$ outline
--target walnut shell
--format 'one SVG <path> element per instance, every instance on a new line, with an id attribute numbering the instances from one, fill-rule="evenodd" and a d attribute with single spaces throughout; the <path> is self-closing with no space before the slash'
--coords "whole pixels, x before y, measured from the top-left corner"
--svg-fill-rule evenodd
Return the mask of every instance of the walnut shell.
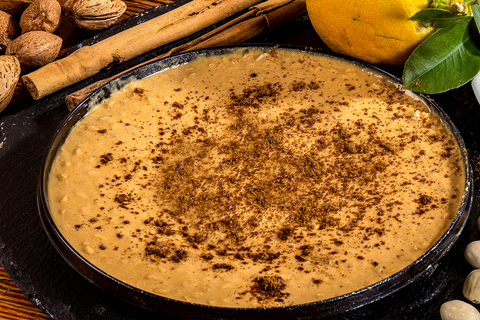
<path id="1" fill-rule="evenodd" d="M 0 53 L 4 53 L 8 44 L 13 40 L 20 34 L 20 30 L 19 26 L 14 18 L 9 14 L 0 10 Z"/>
<path id="2" fill-rule="evenodd" d="M 60 23 L 61 13 L 61 7 L 60 3 L 56 0 L 34 0 L 32 4 L 29 5 L 23 13 L 20 20 L 20 26 L 23 34 L 30 31 L 45 31 L 50 33 L 54 33 L 57 29 Z"/>
<path id="3" fill-rule="evenodd" d="M 22 13 L 32 2 L 34 0 L 0 0 L 0 10 L 8 13 L 12 15 L 18 15 Z"/>
<path id="4" fill-rule="evenodd" d="M 21 69 L 19 62 L 17 58 L 13 56 L 7 56 L 3 55 L 5 56 L 0 56 L 0 112 L 4 110 L 10 102 L 14 94 L 16 86 L 20 77 Z"/>
<path id="5" fill-rule="evenodd" d="M 80 28 L 91 31 L 97 31 L 105 28 L 115 23 L 120 16 L 124 13 L 127 7 L 123 1 L 119 0 L 67 0 L 63 6 L 64 14 L 73 24 Z"/>
<path id="6" fill-rule="evenodd" d="M 41 67 L 53 61 L 58 55 L 62 45 L 62 39 L 56 35 L 43 31 L 33 31 L 22 34 L 7 46 L 6 53 L 8 55 L 12 55 L 18 58 L 22 69 L 24 72 L 33 70 L 32 69 Z"/>

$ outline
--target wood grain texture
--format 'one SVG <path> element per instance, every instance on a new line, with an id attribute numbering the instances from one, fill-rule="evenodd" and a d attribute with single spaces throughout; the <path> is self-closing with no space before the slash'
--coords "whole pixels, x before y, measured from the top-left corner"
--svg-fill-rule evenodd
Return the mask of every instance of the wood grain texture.
<path id="1" fill-rule="evenodd" d="M 0 264 L 0 320 L 31 320 L 52 319 L 47 314 L 32 304 L 28 298 L 18 289 L 13 281 Z M 62 48 L 59 55 L 60 58 L 66 51 L 69 48 L 85 39 L 92 37 L 95 33 L 79 29 L 72 24 L 62 15 L 61 25 L 55 33 L 63 39 Z M 147 9 L 167 3 L 171 3 L 176 0 L 128 0 L 124 1 L 127 5 L 127 9 L 118 22 Z M 18 95 L 24 89 L 20 82 L 16 88 L 15 95 Z M 66 0 L 59 0 L 61 6 Z"/>
<path id="2" fill-rule="evenodd" d="M 0 319 L 5 320 L 10 320 L 51 319 L 51 318 L 42 311 L 33 305 L 21 292 L 7 274 L 2 266 L 0 266 Z"/>

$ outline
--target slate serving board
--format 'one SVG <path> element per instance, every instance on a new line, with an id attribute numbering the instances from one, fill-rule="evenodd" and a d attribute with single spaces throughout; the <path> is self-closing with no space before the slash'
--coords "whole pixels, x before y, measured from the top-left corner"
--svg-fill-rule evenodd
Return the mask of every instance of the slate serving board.
<path id="1" fill-rule="evenodd" d="M 15 103 L 0 114 L 0 262 L 17 285 L 30 300 L 53 318 L 61 320 L 78 319 L 165 319 L 169 318 L 119 300 L 90 283 L 74 271 L 55 250 L 43 230 L 37 210 L 36 189 L 40 166 L 45 148 L 60 122 L 68 113 L 64 100 L 66 95 L 100 79 L 108 77 L 171 49 L 179 42 L 154 51 L 84 81 L 40 101 L 33 101 L 25 91 L 18 97 Z M 399 319 L 440 319 L 438 310 L 443 302 L 453 299 L 463 299 L 462 292 L 463 281 L 472 269 L 463 258 L 463 250 L 469 242 L 480 238 L 476 222 L 480 212 L 478 196 L 480 191 L 475 186 L 475 196 L 469 220 L 459 240 L 446 256 L 425 275 L 411 285 L 379 301 L 341 315 L 321 319 Z M 476 142 L 480 136 L 480 108 L 469 85 L 463 88 L 433 97 L 449 115 L 462 134 L 476 170 L 475 158 L 480 154 L 480 148 Z M 326 49 L 310 25 L 308 16 L 304 15 L 271 32 L 252 39 L 251 43 L 281 43 Z M 190 1 L 181 0 L 175 3 L 151 9 L 130 18 L 79 45 L 86 45 Z M 390 69 L 391 74 L 401 75 L 401 69 Z"/>

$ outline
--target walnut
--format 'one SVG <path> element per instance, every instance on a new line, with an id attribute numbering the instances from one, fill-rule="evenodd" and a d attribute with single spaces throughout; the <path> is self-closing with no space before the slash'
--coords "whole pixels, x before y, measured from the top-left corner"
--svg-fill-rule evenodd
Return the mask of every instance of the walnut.
<path id="1" fill-rule="evenodd" d="M 21 73 L 21 68 L 19 62 L 17 58 L 13 56 L 7 56 L 3 55 L 5 56 L 0 56 L 0 112 L 4 110 L 10 102 L 12 98 Z"/>
<path id="2" fill-rule="evenodd" d="M 60 23 L 61 11 L 61 7 L 60 3 L 56 0 L 34 0 L 27 8 L 23 13 L 20 20 L 20 26 L 23 34 L 30 31 L 45 31 L 50 33 L 54 33 L 57 29 Z"/>
<path id="3" fill-rule="evenodd" d="M 14 18 L 9 14 L 0 10 L 0 53 L 4 53 L 8 44 L 16 38 L 20 34 L 20 30 L 19 26 Z"/>
<path id="4" fill-rule="evenodd" d="M 97 31 L 105 28 L 115 23 L 120 16 L 124 13 L 127 7 L 123 1 L 119 0 L 67 0 L 63 6 L 64 14 L 73 24 L 80 28 L 91 31 Z"/>
<path id="5" fill-rule="evenodd" d="M 60 37 L 44 31 L 32 31 L 23 34 L 10 43 L 7 47 L 6 52 L 7 55 L 12 55 L 17 57 L 21 65 L 22 71 L 31 71 L 32 69 L 41 67 L 53 61 L 58 55 L 63 41 Z"/>

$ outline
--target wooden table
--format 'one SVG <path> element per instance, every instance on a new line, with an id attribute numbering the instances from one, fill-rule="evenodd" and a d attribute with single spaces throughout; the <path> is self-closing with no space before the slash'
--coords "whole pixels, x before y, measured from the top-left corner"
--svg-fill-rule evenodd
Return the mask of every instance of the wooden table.
<path id="1" fill-rule="evenodd" d="M 33 305 L 31 301 L 17 288 L 14 282 L 10 278 L 0 264 L 0 319 L 5 320 L 25 320 L 52 319 L 41 310 Z M 60 53 L 60 57 L 64 54 L 67 49 L 76 44 L 94 35 L 94 33 L 81 30 L 72 25 L 69 21 L 62 16 L 62 21 L 59 29 L 54 33 L 63 39 L 63 45 Z M 147 9 L 167 3 L 171 3 L 176 0 L 131 0 L 133 1 L 124 0 L 128 7 L 126 11 L 119 20 L 120 21 Z M 16 89 L 16 95 L 22 90 L 24 90 L 23 86 L 19 84 Z M 62 5 L 66 0 L 58 0 Z"/>

